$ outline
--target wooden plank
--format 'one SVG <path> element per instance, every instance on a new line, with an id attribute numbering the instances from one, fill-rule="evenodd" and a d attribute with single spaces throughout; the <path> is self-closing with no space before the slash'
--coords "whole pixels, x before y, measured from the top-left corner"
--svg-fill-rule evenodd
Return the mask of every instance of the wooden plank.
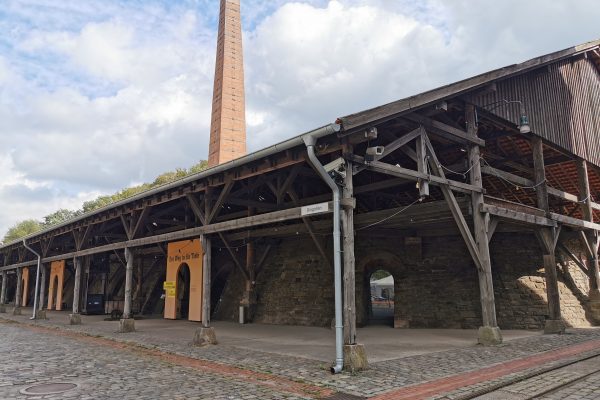
<path id="1" fill-rule="evenodd" d="M 428 130 L 451 140 L 460 142 L 461 143 L 471 143 L 483 147 L 485 146 L 485 141 L 475 136 L 470 135 L 466 132 L 441 122 L 416 113 L 411 113 L 402 117 L 421 124 Z"/>
<path id="2" fill-rule="evenodd" d="M 595 223 L 574 218 L 555 213 L 549 212 L 549 218 L 556 221 L 573 228 L 584 229 L 590 229 L 600 231 L 600 224 Z"/>
<path id="3" fill-rule="evenodd" d="M 427 151 L 425 140 L 423 139 L 424 131 L 421 127 L 419 130 L 420 135 L 416 140 L 416 146 L 417 168 L 419 172 L 427 175 L 427 163 L 426 159 Z M 428 180 L 424 179 L 419 179 L 418 181 L 419 195 L 422 197 L 428 197 L 430 193 L 429 190 L 429 184 Z"/>
<path id="4" fill-rule="evenodd" d="M 418 128 L 413 130 L 388 144 L 384 146 L 384 153 L 380 156 L 376 156 L 375 159 L 378 160 L 387 156 L 416 138 L 420 137 L 422 130 L 421 126 Z"/>
<path id="5" fill-rule="evenodd" d="M 589 270 L 584 264 L 564 243 L 559 242 L 557 246 L 558 251 L 559 250 L 569 257 L 585 274 L 589 276 Z"/>
<path id="6" fill-rule="evenodd" d="M 545 171 L 543 148 L 543 143 L 541 138 L 533 136 L 531 141 L 534 161 L 534 177 L 536 184 L 536 195 L 538 208 L 542 209 L 548 213 L 550 209 L 549 208 L 547 181 Z"/>
<path id="7" fill-rule="evenodd" d="M 344 207 L 341 212 L 343 241 L 342 243 L 343 265 L 343 284 L 344 288 L 343 292 L 344 300 L 343 304 L 344 334 L 344 343 L 351 346 L 357 342 L 356 308 L 355 261 L 355 240 L 354 217 L 354 207 Z M 346 174 L 342 191 L 342 198 L 349 200 L 353 199 L 353 174 Z M 351 153 L 353 150 L 352 146 L 346 144 L 344 153 Z M 353 166 L 351 161 L 347 161 L 346 167 L 348 171 L 352 170 Z"/>
<path id="8" fill-rule="evenodd" d="M 443 194 L 466 245 L 478 270 L 479 271 L 483 271 L 485 267 L 480 255 L 478 247 L 473 237 L 456 199 L 453 193 L 450 189 L 448 185 L 440 185 Z M 429 163 L 433 172 L 443 179 L 446 178 L 444 174 L 431 143 L 426 135 L 422 135 L 423 138 L 426 143 L 429 157 Z"/>
<path id="9" fill-rule="evenodd" d="M 526 213 L 504 208 L 488 204 L 483 204 L 479 207 L 481 212 L 485 212 L 500 218 L 514 221 L 514 222 L 533 225 L 542 226 L 555 227 L 557 223 L 548 218 Z"/>
<path id="10" fill-rule="evenodd" d="M 202 205 L 195 196 L 196 195 L 191 194 L 187 194 L 186 197 L 194 214 L 196 215 L 203 225 L 206 225 L 206 220 L 204 211 L 202 209 Z"/>
<path id="11" fill-rule="evenodd" d="M 230 191 L 233 186 L 234 182 L 232 179 L 228 179 L 225 184 L 220 193 L 216 201 L 212 206 L 210 213 L 207 213 L 207 220 L 206 218 L 207 223 L 211 223 L 215 217 L 219 214 L 222 205 L 228 195 Z"/>
<path id="12" fill-rule="evenodd" d="M 201 315 L 202 321 L 202 326 L 206 328 L 210 327 L 211 312 L 211 284 L 212 250 L 211 237 L 202 234 L 200 237 L 203 253 L 203 264 L 202 269 L 203 273 L 202 278 L 202 311 Z"/>

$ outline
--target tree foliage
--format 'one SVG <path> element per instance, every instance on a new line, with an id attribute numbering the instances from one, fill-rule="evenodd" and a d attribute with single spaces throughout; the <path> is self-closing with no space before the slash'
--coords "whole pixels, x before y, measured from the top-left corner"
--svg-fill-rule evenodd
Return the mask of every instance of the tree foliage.
<path id="1" fill-rule="evenodd" d="M 61 209 L 44 217 L 43 221 L 39 221 L 31 219 L 19 222 L 8 230 L 3 239 L 3 243 L 8 243 L 26 236 L 56 224 L 58 224 L 86 213 L 91 212 L 118 201 L 124 200 L 143 192 L 181 179 L 192 174 L 198 173 L 208 168 L 208 162 L 203 160 L 186 169 L 184 168 L 178 168 L 174 171 L 164 173 L 155 178 L 153 182 L 125 188 L 111 195 L 102 195 L 93 200 L 84 202 L 81 209 L 75 210 Z"/>

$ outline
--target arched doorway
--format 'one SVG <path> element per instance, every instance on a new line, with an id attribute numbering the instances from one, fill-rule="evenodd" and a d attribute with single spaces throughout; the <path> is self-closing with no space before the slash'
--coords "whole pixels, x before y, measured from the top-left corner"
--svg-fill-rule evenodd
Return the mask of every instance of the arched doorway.
<path id="1" fill-rule="evenodd" d="M 379 267 L 371 273 L 368 278 L 369 286 L 368 321 L 369 325 L 379 325 L 394 326 L 394 308 L 395 302 L 394 279 L 392 274 L 388 271 Z"/>
<path id="2" fill-rule="evenodd" d="M 182 263 L 178 268 L 177 277 L 177 284 L 176 293 L 177 297 L 176 310 L 176 319 L 187 319 L 189 315 L 190 287 L 190 268 L 186 263 Z"/>

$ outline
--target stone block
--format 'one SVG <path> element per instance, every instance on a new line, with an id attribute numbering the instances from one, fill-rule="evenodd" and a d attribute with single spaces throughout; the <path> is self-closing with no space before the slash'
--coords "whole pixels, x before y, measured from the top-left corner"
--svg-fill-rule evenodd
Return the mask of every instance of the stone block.
<path id="1" fill-rule="evenodd" d="M 344 345 L 343 349 L 344 363 L 344 370 L 352 373 L 365 370 L 368 368 L 368 362 L 367 355 L 363 344 L 355 344 L 353 345 Z"/>
<path id="2" fill-rule="evenodd" d="M 0 313 L 6 313 L 6 306 L 4 304 L 0 304 Z"/>
<path id="3" fill-rule="evenodd" d="M 70 325 L 81 325 L 81 315 L 78 313 L 74 314 L 69 314 L 69 321 Z"/>
<path id="4" fill-rule="evenodd" d="M 47 319 L 46 312 L 46 310 L 38 310 L 36 313 L 36 319 L 43 319 L 43 320 Z"/>
<path id="5" fill-rule="evenodd" d="M 20 315 L 22 314 L 21 309 L 21 307 L 13 307 L 12 314 L 13 315 Z"/>
<path id="6" fill-rule="evenodd" d="M 135 320 L 132 318 L 129 318 L 125 319 L 121 319 L 119 323 L 119 332 L 122 333 L 135 332 Z"/>
<path id="7" fill-rule="evenodd" d="M 194 345 L 197 346 L 216 345 L 218 343 L 216 338 L 216 334 L 213 327 L 203 327 L 196 330 L 194 335 L 193 342 Z"/>
<path id="8" fill-rule="evenodd" d="M 484 326 L 479 328 L 478 333 L 478 343 L 485 346 L 497 345 L 502 343 L 503 340 L 500 329 L 497 327 Z"/>
<path id="9" fill-rule="evenodd" d="M 561 320 L 553 320 L 549 319 L 545 321 L 544 333 L 547 334 L 562 334 L 564 333 L 566 328 L 565 323 Z"/>
<path id="10" fill-rule="evenodd" d="M 395 320 L 394 318 L 394 328 L 409 328 L 409 321 L 405 319 L 396 318 Z"/>

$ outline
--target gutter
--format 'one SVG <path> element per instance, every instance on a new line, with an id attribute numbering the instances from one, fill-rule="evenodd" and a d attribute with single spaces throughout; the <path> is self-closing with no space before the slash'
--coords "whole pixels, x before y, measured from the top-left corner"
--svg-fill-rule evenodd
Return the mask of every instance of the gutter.
<path id="1" fill-rule="evenodd" d="M 35 286 L 34 299 L 33 314 L 30 320 L 35 320 L 36 318 L 38 303 L 39 282 L 39 278 L 41 263 L 41 255 L 28 246 L 25 239 L 22 240 L 23 244 L 25 248 L 37 256 L 37 262 L 36 277 Z M 20 284 L 20 282 L 17 283 Z"/>
<path id="2" fill-rule="evenodd" d="M 334 256 L 334 279 L 335 301 L 335 324 L 336 346 L 336 356 L 335 363 L 330 369 L 333 374 L 341 373 L 344 365 L 343 346 L 342 286 L 341 250 L 340 215 L 340 189 L 333 179 L 329 175 L 316 156 L 314 148 L 317 140 L 320 136 L 314 135 L 305 135 L 303 139 L 306 146 L 310 164 L 316 171 L 327 185 L 331 188 L 333 195 L 333 234 Z M 324 128 L 333 129 L 331 133 L 339 131 L 340 127 L 333 124 Z"/>

